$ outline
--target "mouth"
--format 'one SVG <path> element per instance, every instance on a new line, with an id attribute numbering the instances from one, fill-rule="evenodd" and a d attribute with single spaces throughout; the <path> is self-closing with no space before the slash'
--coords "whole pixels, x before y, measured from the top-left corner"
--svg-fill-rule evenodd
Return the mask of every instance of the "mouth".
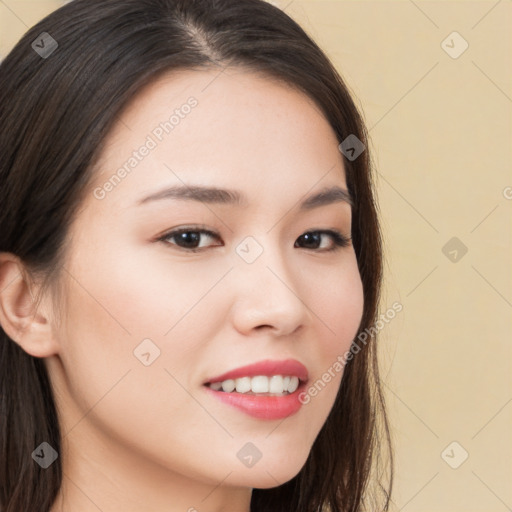
<path id="1" fill-rule="evenodd" d="M 206 390 L 212 397 L 229 406 L 237 409 L 248 415 L 261 420 L 273 420 L 282 419 L 297 413 L 303 405 L 299 396 L 305 388 L 309 378 L 307 369 L 303 364 L 293 359 L 289 359 L 282 361 L 266 360 L 232 370 L 221 375 L 209 379 L 202 384 Z"/>
<path id="2" fill-rule="evenodd" d="M 296 375 L 257 375 L 255 376 L 245 376 L 234 379 L 231 378 L 220 381 L 215 381 L 204 385 L 215 391 L 226 393 L 236 393 L 248 395 L 265 396 L 285 396 L 293 393 L 298 389 L 300 385 L 306 383 Z"/>

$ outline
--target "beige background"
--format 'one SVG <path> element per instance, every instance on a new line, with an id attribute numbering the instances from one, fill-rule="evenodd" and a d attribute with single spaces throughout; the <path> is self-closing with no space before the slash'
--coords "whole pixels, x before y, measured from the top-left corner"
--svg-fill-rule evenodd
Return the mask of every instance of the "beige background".
<path id="1" fill-rule="evenodd" d="M 511 329 L 512 321 L 511 236 L 512 180 L 511 168 L 512 96 L 511 78 L 512 48 L 512 1 L 313 1 L 273 1 L 297 20 L 328 53 L 356 96 L 367 120 L 378 175 L 377 183 L 386 247 L 386 283 L 381 312 L 398 300 L 404 308 L 381 332 L 383 369 L 396 448 L 396 481 L 393 510 L 412 512 L 500 512 L 512 509 L 512 435 Z M 0 0 L 0 55 L 4 57 L 27 28 L 64 2 L 44 1 Z M 470 47 L 454 59 L 466 40 Z M 442 249 L 453 236 L 456 245 Z M 465 451 L 469 458 L 460 464 Z M 462 255 L 461 244 L 468 248 Z"/>

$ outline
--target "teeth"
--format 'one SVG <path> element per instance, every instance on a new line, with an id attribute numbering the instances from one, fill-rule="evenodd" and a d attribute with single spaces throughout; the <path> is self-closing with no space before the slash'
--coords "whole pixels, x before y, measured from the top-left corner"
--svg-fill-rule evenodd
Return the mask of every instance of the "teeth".
<path id="1" fill-rule="evenodd" d="M 300 382 L 298 377 L 294 376 L 288 376 L 274 375 L 270 377 L 266 376 L 242 377 L 235 379 L 228 379 L 222 382 L 216 382 L 209 384 L 210 388 L 217 391 L 231 392 L 235 391 L 239 393 L 266 394 L 275 394 L 280 395 L 292 393 L 298 388 Z"/>
<path id="2" fill-rule="evenodd" d="M 231 379 L 229 379 L 222 382 L 222 388 L 224 392 L 230 392 L 234 391 L 235 387 L 235 380 Z"/>
<path id="3" fill-rule="evenodd" d="M 292 378 L 291 376 L 290 382 L 288 386 L 288 389 L 289 393 L 293 393 L 298 387 L 299 383 L 299 379 L 297 377 L 293 376 Z"/>
<path id="4" fill-rule="evenodd" d="M 250 391 L 251 391 L 251 378 L 249 377 L 242 377 L 244 378 L 239 378 L 235 380 L 236 386 L 236 391 L 239 393 L 246 393 Z"/>
<path id="5" fill-rule="evenodd" d="M 283 383 L 284 380 L 283 377 L 279 375 L 274 375 L 276 376 L 272 376 L 269 380 L 269 392 L 272 393 L 281 393 L 285 390 Z"/>
<path id="6" fill-rule="evenodd" d="M 269 389 L 269 378 L 265 376 L 256 376 L 251 378 L 251 391 L 255 393 L 268 393 Z"/>

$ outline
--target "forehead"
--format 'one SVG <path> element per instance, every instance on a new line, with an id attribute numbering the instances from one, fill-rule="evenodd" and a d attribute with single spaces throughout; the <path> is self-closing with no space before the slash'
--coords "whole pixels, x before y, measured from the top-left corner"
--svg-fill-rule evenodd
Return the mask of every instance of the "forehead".
<path id="1" fill-rule="evenodd" d="M 94 187 L 110 184 L 106 199 L 123 209 L 145 194 L 150 194 L 157 186 L 189 183 L 241 189 L 251 198 L 251 191 L 273 191 L 276 195 L 300 197 L 318 184 L 318 188 L 345 184 L 343 161 L 335 133 L 313 100 L 296 89 L 265 76 L 242 69 L 229 68 L 203 71 L 183 70 L 164 75 L 143 89 L 120 115 L 106 141 L 95 170 Z"/>

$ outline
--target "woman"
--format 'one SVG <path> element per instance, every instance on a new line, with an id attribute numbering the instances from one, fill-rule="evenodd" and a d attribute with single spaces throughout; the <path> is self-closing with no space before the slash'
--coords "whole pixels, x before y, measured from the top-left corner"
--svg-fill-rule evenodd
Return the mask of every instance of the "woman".
<path id="1" fill-rule="evenodd" d="M 366 333 L 376 319 L 381 275 L 381 249 L 364 124 L 342 80 L 321 50 L 286 13 L 261 0 L 75 0 L 48 16 L 26 34 L 0 65 L 0 220 L 1 428 L 0 507 L 3 512 L 48 511 L 322 511 L 387 510 L 391 486 L 368 487 L 380 446 L 390 444 L 373 338 L 352 352 L 359 334 Z"/>

